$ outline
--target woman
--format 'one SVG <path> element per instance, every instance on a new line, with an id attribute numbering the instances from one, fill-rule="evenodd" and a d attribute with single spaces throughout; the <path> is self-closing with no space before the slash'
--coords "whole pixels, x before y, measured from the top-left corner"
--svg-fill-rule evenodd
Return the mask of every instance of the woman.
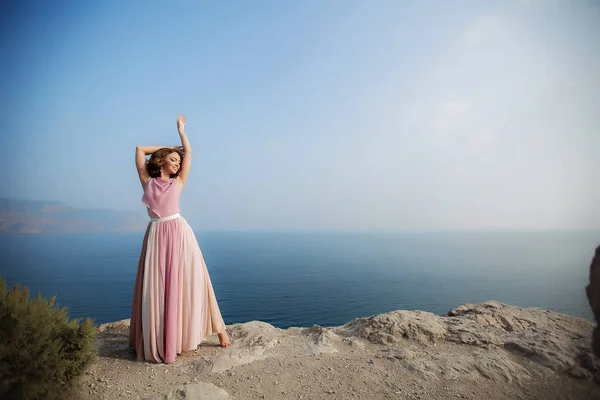
<path id="1" fill-rule="evenodd" d="M 142 199 L 151 219 L 146 232 L 139 261 L 132 308 L 130 331 L 130 344 L 137 354 L 137 359 L 169 364 L 183 351 L 195 350 L 204 339 L 213 333 L 217 333 L 221 346 L 227 347 L 230 343 L 202 254 L 192 229 L 179 213 L 179 196 L 186 183 L 191 164 L 192 150 L 184 129 L 186 121 L 185 116 L 178 116 L 177 125 L 182 147 L 163 148 L 156 146 L 137 146 L 136 151 L 136 165 L 144 193 Z M 146 155 L 152 155 L 147 162 Z"/>

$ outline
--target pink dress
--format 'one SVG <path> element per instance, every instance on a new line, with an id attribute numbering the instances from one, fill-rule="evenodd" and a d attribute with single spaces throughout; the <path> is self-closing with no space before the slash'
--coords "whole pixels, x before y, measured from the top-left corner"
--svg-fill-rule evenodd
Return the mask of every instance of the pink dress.
<path id="1" fill-rule="evenodd" d="M 223 332 L 225 327 L 202 254 L 193 231 L 184 218 L 179 215 L 179 198 L 182 186 L 174 179 L 164 180 L 160 178 L 152 178 L 145 189 L 142 201 L 147 208 L 151 219 L 146 232 L 139 261 L 132 306 L 130 332 L 130 345 L 135 350 L 138 360 L 146 360 L 158 363 L 172 363 L 180 352 L 194 350 L 210 334 Z"/>

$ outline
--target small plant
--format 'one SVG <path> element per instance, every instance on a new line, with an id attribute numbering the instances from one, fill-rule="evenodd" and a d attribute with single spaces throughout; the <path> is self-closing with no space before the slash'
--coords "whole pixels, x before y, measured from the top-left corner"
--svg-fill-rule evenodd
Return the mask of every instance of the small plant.
<path id="1" fill-rule="evenodd" d="M 55 297 L 46 300 L 40 295 L 36 298 L 30 298 L 29 289 L 17 285 L 11 289 L 7 288 L 6 279 L 0 279 L 0 399 L 52 399 L 65 398 L 65 394 L 72 389 L 74 384 L 92 362 L 97 354 L 92 342 L 96 339 L 96 328 L 90 318 L 81 323 L 79 319 L 70 320 L 67 314 L 67 307 L 61 308 L 55 305 Z"/>

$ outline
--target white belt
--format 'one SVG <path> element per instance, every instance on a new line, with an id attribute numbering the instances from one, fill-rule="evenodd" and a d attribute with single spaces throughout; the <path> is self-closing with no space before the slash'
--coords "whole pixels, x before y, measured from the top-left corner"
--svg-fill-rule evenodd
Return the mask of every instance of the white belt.
<path id="1" fill-rule="evenodd" d="M 181 217 L 180 213 L 177 213 L 166 217 L 158 218 L 151 218 L 151 222 L 162 222 L 172 220 Z"/>

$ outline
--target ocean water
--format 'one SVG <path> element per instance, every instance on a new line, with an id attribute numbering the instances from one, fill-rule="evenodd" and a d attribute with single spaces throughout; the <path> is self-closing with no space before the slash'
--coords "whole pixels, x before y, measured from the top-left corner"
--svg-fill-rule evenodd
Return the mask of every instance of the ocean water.
<path id="1" fill-rule="evenodd" d="M 225 322 L 229 324 L 260 319 L 281 328 L 293 326 L 336 326 L 355 318 L 401 309 L 417 309 L 442 314 L 461 304 L 492 300 L 528 307 L 540 307 L 592 320 L 584 291 L 595 247 L 600 243 L 600 232 L 473 232 L 377 233 L 267 232 L 196 232 Z M 67 306 L 71 317 L 92 317 L 98 324 L 129 318 L 133 290 L 143 232 L 122 234 L 64 234 L 0 236 L 0 275 L 8 281 L 9 286 L 20 283 L 29 287 L 33 295 L 56 296 L 60 306 Z"/>

